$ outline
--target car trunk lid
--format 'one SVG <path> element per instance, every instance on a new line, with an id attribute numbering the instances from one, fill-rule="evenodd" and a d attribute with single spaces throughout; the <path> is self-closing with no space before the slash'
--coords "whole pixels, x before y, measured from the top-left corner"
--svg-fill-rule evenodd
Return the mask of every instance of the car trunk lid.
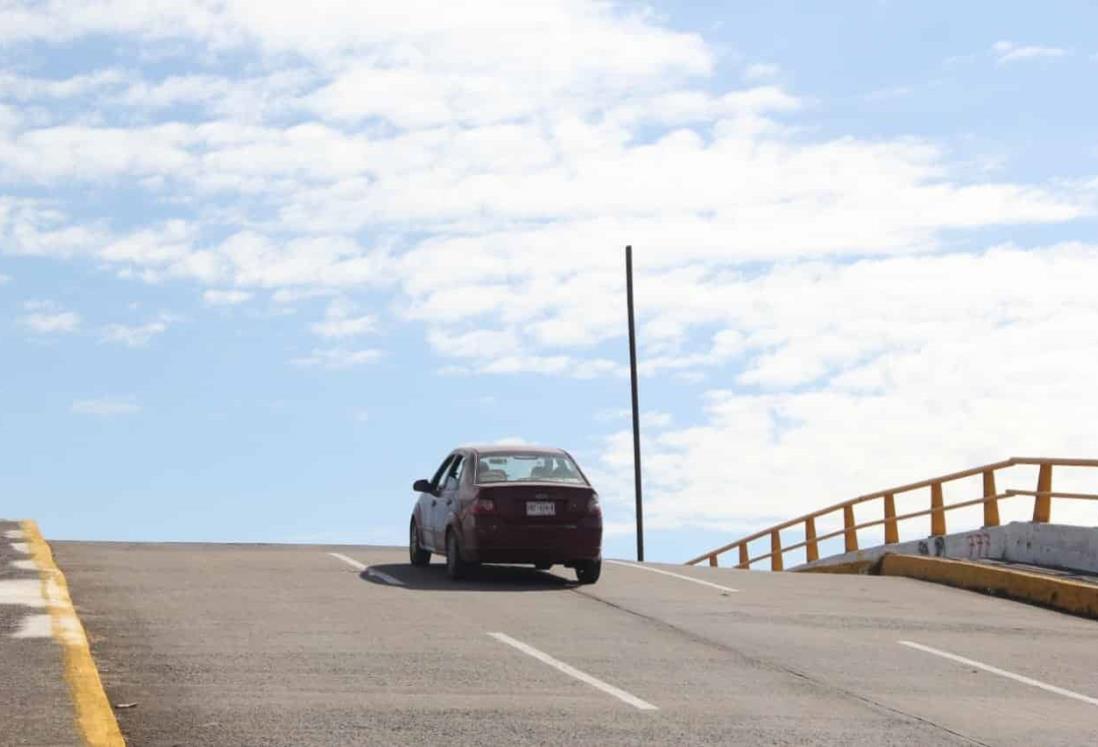
<path id="1" fill-rule="evenodd" d="M 549 524 L 572 523 L 588 514 L 588 504 L 595 491 L 589 486 L 544 482 L 527 482 L 520 484 L 511 483 L 479 486 L 479 497 L 493 500 L 497 514 L 503 521 L 514 523 Z"/>

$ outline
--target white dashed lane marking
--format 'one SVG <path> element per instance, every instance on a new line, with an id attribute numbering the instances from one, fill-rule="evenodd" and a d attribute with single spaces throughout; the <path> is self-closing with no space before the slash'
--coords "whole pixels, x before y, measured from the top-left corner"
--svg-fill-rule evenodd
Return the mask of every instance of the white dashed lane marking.
<path id="1" fill-rule="evenodd" d="M 405 586 L 404 582 L 390 575 L 372 568 L 360 562 L 341 553 L 329 552 L 328 555 L 341 561 L 361 572 L 365 572 L 369 576 L 379 579 L 385 583 L 396 586 Z"/>
<path id="2" fill-rule="evenodd" d="M 574 678 L 606 693 L 639 710 L 653 711 L 658 710 L 656 706 L 612 685 L 556 659 L 534 647 L 500 632 L 489 632 L 489 636 L 524 653 Z"/>
<path id="3" fill-rule="evenodd" d="M 0 604 L 40 609 L 48 607 L 49 599 L 44 595 L 49 589 L 44 589 L 40 578 L 30 579 L 8 579 L 0 581 Z M 15 631 L 9 636 L 16 639 L 49 638 L 52 634 L 52 616 L 48 613 L 30 613 L 21 618 Z M 10 565 L 20 570 L 35 571 L 39 570 L 34 560 L 30 558 L 10 561 Z M 3 535 L 9 539 L 25 539 L 21 530 L 6 530 Z M 9 543 L 10 546 L 23 554 L 29 554 L 27 543 Z"/>
<path id="4" fill-rule="evenodd" d="M 10 636 L 13 638 L 19 639 L 34 638 L 49 638 L 52 634 L 52 616 L 48 613 L 44 614 L 33 614 L 25 616 L 20 622 L 19 628 Z"/>
<path id="5" fill-rule="evenodd" d="M 43 595 L 42 582 L 38 579 L 11 579 L 0 581 L 0 604 L 11 605 L 20 605 L 38 608 L 45 607 L 47 602 Z"/>
<path id="6" fill-rule="evenodd" d="M 613 560 L 605 560 L 604 562 L 616 565 L 634 568 L 679 579 L 701 585 L 713 588 L 721 591 L 734 593 L 740 590 L 733 588 L 717 584 L 707 581 L 653 567 L 639 563 Z"/>
<path id="7" fill-rule="evenodd" d="M 1098 699 L 1083 694 L 1011 672 L 948 652 L 910 641 L 900 640 L 898 644 L 917 650 L 947 659 L 1034 687 L 1066 697 L 1098 706 Z"/>

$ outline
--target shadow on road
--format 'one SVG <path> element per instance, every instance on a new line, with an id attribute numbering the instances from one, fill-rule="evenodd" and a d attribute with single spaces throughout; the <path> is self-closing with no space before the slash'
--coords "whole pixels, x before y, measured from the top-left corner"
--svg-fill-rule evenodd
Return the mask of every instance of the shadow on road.
<path id="1" fill-rule="evenodd" d="M 563 590 L 576 587 L 578 583 L 547 572 L 539 571 L 530 567 L 498 565 L 487 565 L 471 568 L 466 578 L 456 581 L 447 577 L 445 566 L 441 564 L 419 567 L 408 564 L 385 564 L 372 566 L 360 574 L 360 578 L 371 583 L 387 585 L 386 581 L 369 571 L 387 575 L 403 583 L 406 589 L 421 591 L 544 591 Z"/>

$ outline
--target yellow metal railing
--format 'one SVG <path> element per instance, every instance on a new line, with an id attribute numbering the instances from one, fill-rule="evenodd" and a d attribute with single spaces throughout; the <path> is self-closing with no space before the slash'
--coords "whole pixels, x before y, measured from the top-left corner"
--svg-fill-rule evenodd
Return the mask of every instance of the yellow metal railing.
<path id="1" fill-rule="evenodd" d="M 1032 522 L 1049 523 L 1052 498 L 1098 500 L 1098 494 L 1056 492 L 1052 490 L 1052 467 L 1098 467 L 1098 459 L 1015 458 L 860 496 L 759 531 L 687 561 L 686 565 L 694 565 L 707 560 L 710 566 L 718 566 L 718 556 L 736 550 L 738 554 L 736 568 L 747 569 L 752 563 L 769 559 L 773 571 L 784 570 L 784 553 L 804 548 L 806 562 L 819 560 L 819 543 L 840 536 L 844 538 L 845 552 L 851 552 L 859 550 L 858 530 L 884 525 L 884 545 L 899 543 L 899 522 L 929 515 L 931 523 L 930 536 L 943 536 L 947 533 L 946 513 L 956 509 L 983 504 L 983 527 L 999 526 L 999 500 L 1025 496 L 1034 498 Z M 1019 465 L 1030 465 L 1039 467 L 1036 490 L 1009 490 L 998 492 L 996 486 L 996 472 Z M 943 484 L 982 475 L 983 495 L 979 498 L 948 504 L 943 501 Z M 929 488 L 929 509 L 901 514 L 896 513 L 896 495 Z M 855 521 L 854 506 L 879 501 L 883 504 L 882 518 L 859 523 Z M 842 511 L 843 529 L 819 535 L 816 529 L 817 519 Z M 804 540 L 794 544 L 782 546 L 781 530 L 803 526 Z M 756 556 L 750 556 L 748 543 L 768 536 L 770 540 L 770 552 Z"/>

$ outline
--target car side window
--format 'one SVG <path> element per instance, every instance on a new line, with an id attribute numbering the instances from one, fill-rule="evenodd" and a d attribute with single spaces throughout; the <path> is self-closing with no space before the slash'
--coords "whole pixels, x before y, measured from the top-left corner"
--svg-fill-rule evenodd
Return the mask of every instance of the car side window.
<path id="1" fill-rule="evenodd" d="M 452 463 L 446 474 L 446 479 L 443 486 L 446 489 L 455 488 L 460 481 L 464 466 L 464 460 L 462 454 L 455 454 Z"/>
<path id="2" fill-rule="evenodd" d="M 444 480 L 444 477 L 452 463 L 454 455 L 449 455 L 439 467 L 431 481 L 432 487 L 437 491 Z"/>

